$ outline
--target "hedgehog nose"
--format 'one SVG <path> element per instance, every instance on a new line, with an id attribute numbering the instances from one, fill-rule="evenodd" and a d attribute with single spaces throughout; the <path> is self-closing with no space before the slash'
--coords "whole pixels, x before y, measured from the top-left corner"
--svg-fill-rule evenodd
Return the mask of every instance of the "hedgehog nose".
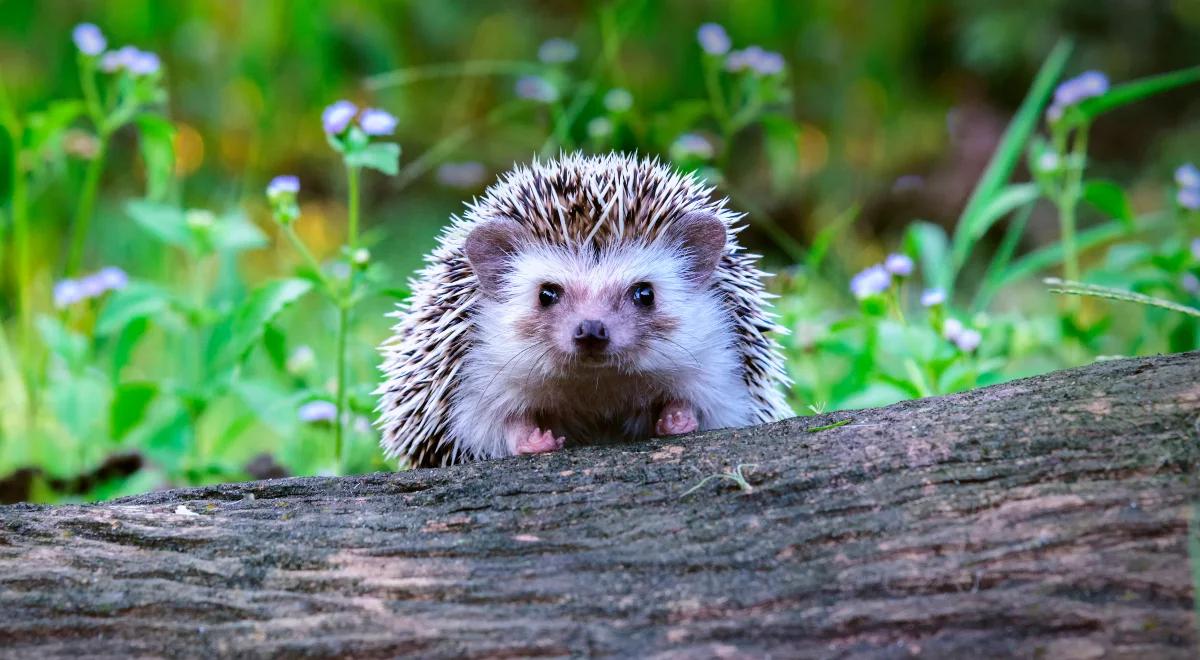
<path id="1" fill-rule="evenodd" d="M 609 334 L 603 322 L 598 320 L 586 320 L 581 322 L 575 331 L 573 337 L 577 345 L 581 348 L 592 350 L 601 350 L 605 348 L 609 341 Z"/>

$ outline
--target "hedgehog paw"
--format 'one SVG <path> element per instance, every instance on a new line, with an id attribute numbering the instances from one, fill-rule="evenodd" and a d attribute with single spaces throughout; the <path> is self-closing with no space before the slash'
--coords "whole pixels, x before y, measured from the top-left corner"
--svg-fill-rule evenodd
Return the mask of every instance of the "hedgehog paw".
<path id="1" fill-rule="evenodd" d="M 655 426 L 655 435 L 659 437 L 690 433 L 698 429 L 698 421 L 694 409 L 688 404 L 677 401 L 673 401 L 665 406 Z"/>
<path id="2" fill-rule="evenodd" d="M 551 430 L 543 431 L 535 426 L 527 437 L 518 440 L 515 450 L 516 455 L 524 455 L 554 452 L 563 449 L 565 437 L 555 437 Z"/>

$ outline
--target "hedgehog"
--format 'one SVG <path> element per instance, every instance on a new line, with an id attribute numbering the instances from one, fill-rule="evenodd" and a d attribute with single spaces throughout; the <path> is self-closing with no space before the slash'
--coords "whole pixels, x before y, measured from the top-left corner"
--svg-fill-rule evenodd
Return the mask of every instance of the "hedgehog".
<path id="1" fill-rule="evenodd" d="M 572 445 L 635 440 L 774 421 L 793 415 L 782 390 L 790 384 L 776 335 L 783 332 L 772 312 L 757 254 L 746 253 L 736 240 L 744 216 L 727 208 L 728 199 L 713 199 L 714 188 L 657 160 L 625 154 L 589 155 L 574 153 L 513 168 L 451 220 L 410 285 L 411 298 L 394 312 L 394 334 L 381 345 L 383 382 L 377 390 L 381 445 L 389 458 L 400 458 L 411 467 L 445 466 L 465 461 L 550 452 Z"/>

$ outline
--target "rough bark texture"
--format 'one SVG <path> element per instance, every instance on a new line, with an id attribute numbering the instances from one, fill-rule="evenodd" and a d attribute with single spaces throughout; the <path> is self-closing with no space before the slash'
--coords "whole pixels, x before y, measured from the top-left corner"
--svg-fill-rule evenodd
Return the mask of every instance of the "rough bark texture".
<path id="1" fill-rule="evenodd" d="M 947 397 L 634 445 L 582 448 L 553 455 L 356 478 L 278 480 L 155 493 L 99 506 L 0 507 L 0 656 L 238 655 L 471 656 L 661 655 L 671 657 L 818 656 L 1139 657 L 1194 657 L 1197 642 L 1188 537 L 1200 461 L 1200 353 L 1103 363 Z M 747 463 L 751 493 L 722 478 L 683 495 L 705 477 Z M 849 424 L 810 433 L 839 419 Z"/>

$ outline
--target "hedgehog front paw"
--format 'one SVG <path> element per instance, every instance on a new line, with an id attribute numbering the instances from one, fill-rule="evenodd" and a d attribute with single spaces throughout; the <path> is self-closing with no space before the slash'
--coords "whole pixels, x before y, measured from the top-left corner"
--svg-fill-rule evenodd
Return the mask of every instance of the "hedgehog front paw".
<path id="1" fill-rule="evenodd" d="M 555 437 L 550 429 L 545 431 L 535 427 L 526 437 L 518 440 L 515 451 L 519 455 L 524 455 L 554 452 L 562 449 L 565 442 L 565 437 Z"/>
<path id="2" fill-rule="evenodd" d="M 698 429 L 699 424 L 694 408 L 685 402 L 674 401 L 665 405 L 655 426 L 655 435 L 659 437 L 690 433 Z"/>

